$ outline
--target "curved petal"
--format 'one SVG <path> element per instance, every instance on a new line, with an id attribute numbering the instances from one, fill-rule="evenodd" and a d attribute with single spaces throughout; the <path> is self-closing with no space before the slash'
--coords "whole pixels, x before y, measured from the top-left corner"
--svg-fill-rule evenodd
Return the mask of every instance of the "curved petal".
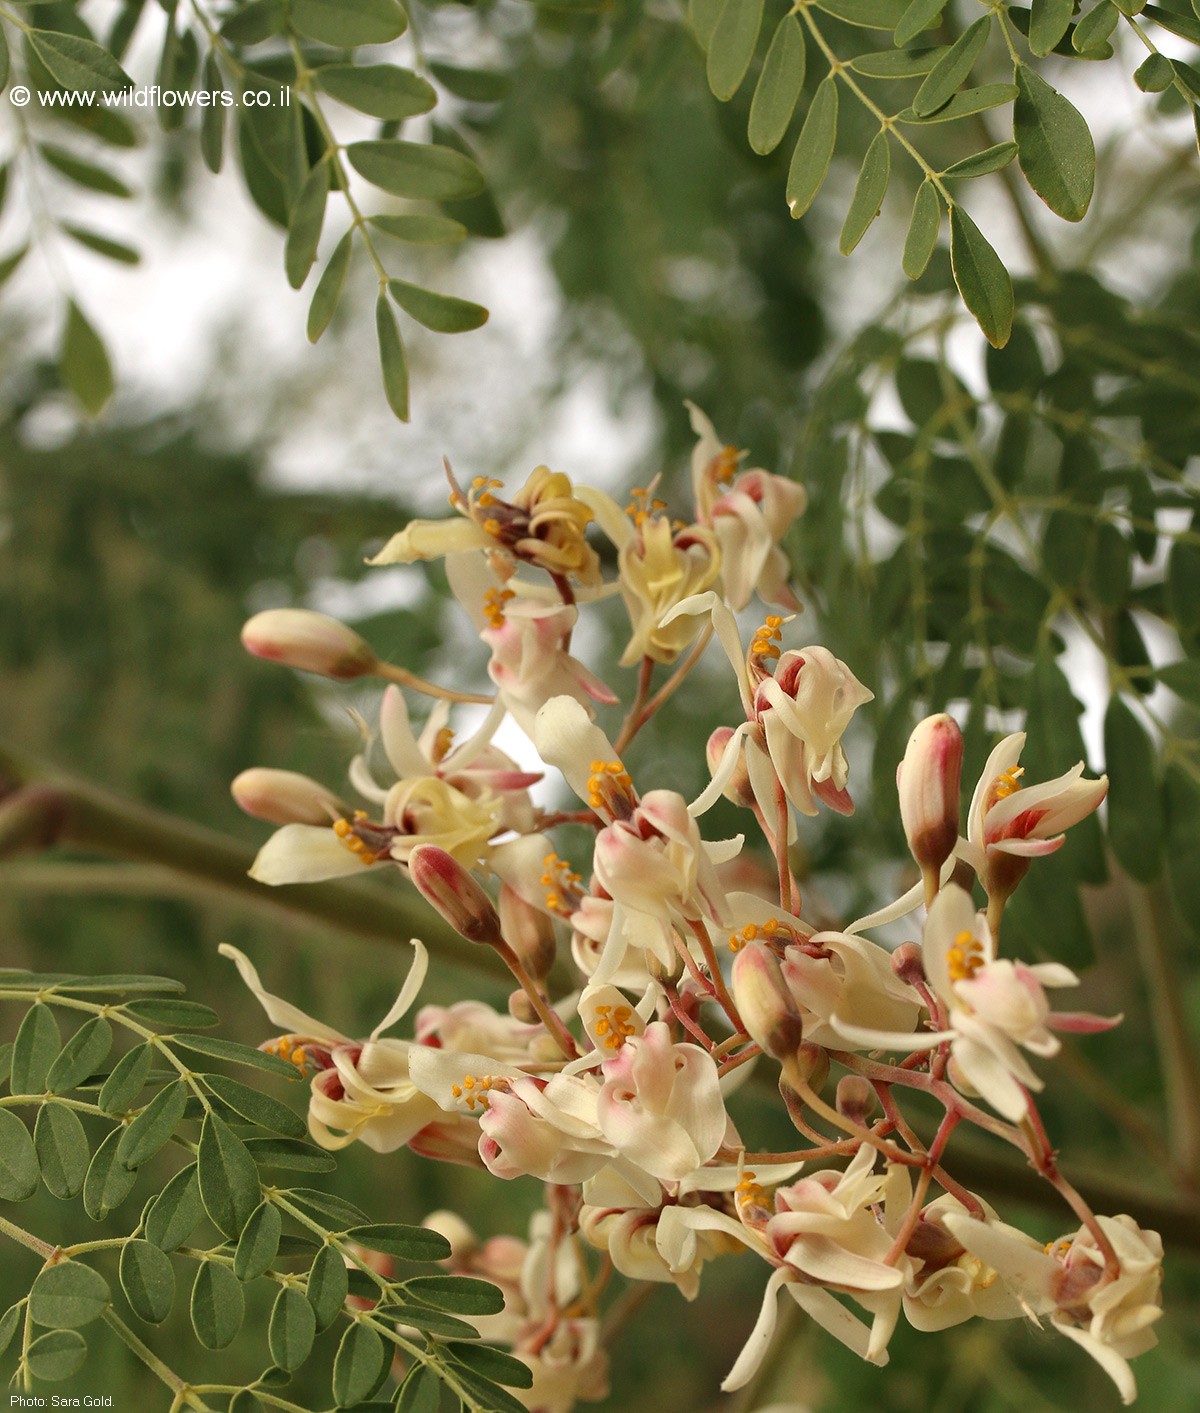
<path id="1" fill-rule="evenodd" d="M 777 1294 L 780 1286 L 788 1283 L 790 1274 L 784 1267 L 774 1271 L 767 1284 L 759 1314 L 754 1326 L 733 1367 L 720 1386 L 723 1392 L 732 1392 L 746 1385 L 757 1371 L 767 1352 L 775 1332 L 777 1320 Z"/>
<path id="2" fill-rule="evenodd" d="M 237 948 L 226 942 L 218 947 L 219 954 L 233 960 L 245 985 L 251 990 L 272 1023 L 287 1032 L 334 1044 L 347 1043 L 348 1037 L 310 1016 L 297 1007 L 267 991 L 263 986 L 257 970 L 248 957 Z"/>
<path id="3" fill-rule="evenodd" d="M 410 941 L 415 953 L 408 975 L 394 1003 L 385 1016 L 371 1032 L 371 1040 L 376 1039 L 400 1019 L 410 1009 L 424 981 L 428 968 L 428 952 L 422 942 L 413 937 Z"/>
<path id="4" fill-rule="evenodd" d="M 362 860 L 343 845 L 331 828 L 289 823 L 276 831 L 261 848 L 248 875 L 260 883 L 272 886 L 319 881 L 361 873 L 365 869 Z"/>

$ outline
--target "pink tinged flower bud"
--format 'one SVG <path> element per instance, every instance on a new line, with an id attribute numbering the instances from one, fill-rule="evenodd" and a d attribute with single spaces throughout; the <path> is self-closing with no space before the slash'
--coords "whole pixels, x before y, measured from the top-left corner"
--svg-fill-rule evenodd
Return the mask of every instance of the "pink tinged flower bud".
<path id="1" fill-rule="evenodd" d="M 873 1086 L 862 1075 L 844 1075 L 838 1082 L 836 1097 L 836 1106 L 839 1113 L 856 1124 L 864 1126 L 875 1105 L 876 1095 Z"/>
<path id="2" fill-rule="evenodd" d="M 253 655 L 300 670 L 347 681 L 374 673 L 379 665 L 379 659 L 368 643 L 351 628 L 323 614 L 301 609 L 276 609 L 255 614 L 242 628 L 242 643 Z"/>
<path id="3" fill-rule="evenodd" d="M 277 825 L 300 824 L 321 826 L 349 813 L 347 806 L 332 792 L 318 782 L 300 773 L 268 768 L 251 768 L 239 774 L 231 784 L 231 794 L 241 810 L 251 816 Z"/>
<path id="4" fill-rule="evenodd" d="M 739 759 L 722 793 L 730 801 L 747 808 L 752 808 L 756 802 L 744 754 L 739 751 Z M 731 727 L 718 727 L 709 737 L 706 746 L 706 756 L 710 774 L 715 777 L 722 762 L 728 745 L 735 732 Z"/>
<path id="5" fill-rule="evenodd" d="M 925 718 L 913 731 L 897 773 L 901 816 L 911 852 L 925 875 L 935 877 L 954 850 L 958 839 L 959 810 L 963 739 L 958 724 L 948 715 L 943 713 Z"/>
<path id="6" fill-rule="evenodd" d="M 407 862 L 412 880 L 424 897 L 459 934 L 469 941 L 490 945 L 502 943 L 500 919 L 490 897 L 465 868 L 450 854 L 435 845 L 417 845 L 410 851 Z"/>
<path id="7" fill-rule="evenodd" d="M 498 903 L 500 925 L 503 937 L 513 949 L 531 975 L 540 979 L 548 975 L 556 960 L 557 944 L 552 920 L 527 902 L 506 882 L 501 888 Z"/>
<path id="8" fill-rule="evenodd" d="M 778 960 L 768 946 L 752 941 L 737 953 L 732 968 L 732 989 L 739 1014 L 747 1031 L 765 1053 L 782 1060 L 795 1054 L 803 1039 L 802 1019 L 795 1001 L 783 977 Z"/>
<path id="9" fill-rule="evenodd" d="M 891 964 L 893 972 L 902 981 L 911 986 L 925 985 L 926 977 L 922 948 L 917 943 L 907 942 L 898 946 L 891 954 Z"/>

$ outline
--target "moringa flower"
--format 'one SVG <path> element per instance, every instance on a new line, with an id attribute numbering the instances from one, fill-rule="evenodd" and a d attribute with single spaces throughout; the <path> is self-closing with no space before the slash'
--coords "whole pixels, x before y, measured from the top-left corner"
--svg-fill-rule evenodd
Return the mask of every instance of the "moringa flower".
<path id="1" fill-rule="evenodd" d="M 357 1042 L 264 989 L 257 970 L 244 953 L 229 944 L 220 944 L 219 953 L 233 960 L 242 979 L 260 1003 L 270 1021 L 288 1032 L 265 1049 L 288 1056 L 302 1068 L 316 1067 L 311 1083 L 308 1129 L 316 1142 L 327 1149 L 339 1149 L 358 1139 L 381 1154 L 403 1146 L 437 1114 L 437 1106 L 414 1086 L 409 1077 L 409 1058 L 414 1048 L 411 1043 L 382 1035 L 409 1011 L 425 979 L 429 959 L 423 945 L 413 938 L 414 962 L 395 1002 L 367 1039 Z"/>
<path id="2" fill-rule="evenodd" d="M 997 1221 L 980 1222 L 963 1214 L 947 1212 L 943 1218 L 947 1228 L 967 1250 L 994 1269 L 1032 1316 L 1048 1314 L 1054 1328 L 1086 1350 L 1112 1378 L 1126 1406 L 1136 1399 L 1137 1385 L 1128 1361 L 1158 1343 L 1152 1327 L 1161 1316 L 1162 1242 L 1157 1232 L 1142 1230 L 1129 1215 L 1095 1218 L 1118 1262 L 1115 1277 L 1107 1275 L 1105 1254 L 1098 1248 L 1095 1234 L 1087 1227 L 1044 1248 L 1021 1231 Z"/>
<path id="3" fill-rule="evenodd" d="M 1110 1028 L 1120 1021 L 1076 1013 L 1051 1013 L 1044 988 L 1078 985 L 1076 975 L 1060 963 L 1022 964 L 996 958 L 994 937 L 984 915 L 976 912 L 969 893 L 950 883 L 941 890 L 930 909 L 925 929 L 923 957 L 929 988 L 945 1010 L 946 1026 L 938 1030 L 897 1034 L 855 1025 L 839 1014 L 830 1018 L 834 1031 L 859 1046 L 914 1052 L 949 1043 L 954 1072 L 1011 1122 L 1024 1118 L 1029 1106 L 1028 1090 L 1039 1090 L 1044 1086 L 1021 1053 L 1021 1047 L 1043 1058 L 1055 1055 L 1062 1046 L 1051 1030 L 1096 1031 Z"/>
<path id="4" fill-rule="evenodd" d="M 800 606 L 788 584 L 789 564 L 778 544 L 807 505 L 807 493 L 800 484 L 757 468 L 738 473 L 742 453 L 721 443 L 709 418 L 693 404 L 688 404 L 692 427 L 698 438 L 692 457 L 693 488 L 699 525 L 711 527 L 720 548 L 724 594 L 736 612 L 746 607 L 755 589 L 763 600 L 796 611 Z"/>
<path id="5" fill-rule="evenodd" d="M 1022 768 L 1018 764 L 1027 736 L 1020 731 L 1004 738 L 991 752 L 974 792 L 968 815 L 968 836 L 961 852 L 980 877 L 990 898 L 1006 899 L 1027 871 L 1030 858 L 1055 852 L 1065 841 L 1063 831 L 1095 812 L 1109 790 L 1107 774 L 1094 781 L 1081 779 L 1085 767 L 1082 761 L 1057 779 L 1034 786 L 1021 787 Z"/>
<path id="6" fill-rule="evenodd" d="M 542 465 L 533 471 L 523 487 L 508 501 L 501 496 L 502 482 L 483 476 L 475 477 L 465 495 L 447 465 L 445 470 L 451 487 L 450 502 L 461 518 L 438 521 L 415 520 L 394 536 L 369 563 L 375 565 L 410 563 L 473 550 L 496 552 L 591 587 L 600 583 L 599 559 L 584 537 L 585 529 L 595 516 L 590 506 L 576 496 L 569 478 Z"/>

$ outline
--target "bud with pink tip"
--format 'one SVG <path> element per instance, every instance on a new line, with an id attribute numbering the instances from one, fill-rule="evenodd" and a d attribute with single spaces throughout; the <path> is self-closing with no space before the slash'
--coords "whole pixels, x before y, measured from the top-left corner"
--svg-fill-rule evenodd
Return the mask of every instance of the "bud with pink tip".
<path id="1" fill-rule="evenodd" d="M 752 941 L 737 953 L 732 969 L 732 987 L 736 1005 L 746 1031 L 766 1053 L 781 1060 L 794 1055 L 803 1040 L 802 1019 L 794 998 L 783 977 L 778 960 L 768 946 Z"/>
<path id="2" fill-rule="evenodd" d="M 836 1094 L 836 1107 L 839 1113 L 859 1126 L 864 1126 L 875 1105 L 876 1093 L 870 1082 L 863 1076 L 851 1074 L 842 1077 L 838 1082 Z"/>
<path id="3" fill-rule="evenodd" d="M 242 627 L 242 643 L 253 655 L 300 670 L 346 681 L 374 673 L 379 665 L 379 659 L 368 643 L 356 632 L 344 624 L 323 614 L 301 609 L 276 609 L 257 613 Z"/>
<path id="4" fill-rule="evenodd" d="M 242 771 L 231 783 L 231 794 L 241 810 L 251 816 L 277 825 L 298 824 L 321 826 L 347 814 L 349 809 L 332 792 L 318 782 L 300 773 L 285 770 L 257 767 Z"/>
<path id="5" fill-rule="evenodd" d="M 424 897 L 459 934 L 470 941 L 495 946 L 503 942 L 499 917 L 489 896 L 467 870 L 450 854 L 435 845 L 424 844 L 414 847 L 409 854 L 407 862 L 411 878 Z"/>
<path id="6" fill-rule="evenodd" d="M 910 848 L 925 878 L 927 902 L 936 894 L 942 865 L 951 857 L 957 844 L 960 807 L 960 783 L 963 752 L 963 738 L 957 723 L 946 713 L 926 717 L 913 731 L 897 773 L 901 816 Z"/>
<path id="7" fill-rule="evenodd" d="M 924 985 L 926 981 L 926 975 L 922 948 L 914 942 L 905 942 L 896 947 L 891 956 L 892 970 L 899 979 L 909 985 L 914 987 Z"/>

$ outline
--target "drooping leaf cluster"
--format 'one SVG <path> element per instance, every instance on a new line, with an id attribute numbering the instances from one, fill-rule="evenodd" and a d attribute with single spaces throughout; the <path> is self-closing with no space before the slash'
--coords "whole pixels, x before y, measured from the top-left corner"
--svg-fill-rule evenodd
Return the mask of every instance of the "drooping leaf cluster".
<path id="1" fill-rule="evenodd" d="M 780 13 L 758 0 L 690 0 L 689 23 L 706 56 L 708 84 L 718 100 L 731 101 L 757 68 L 747 121 L 750 146 L 763 156 L 774 151 L 792 131 L 798 107 L 803 110 L 787 170 L 786 199 L 793 218 L 803 217 L 822 189 L 842 133 L 869 134 L 841 231 L 839 250 L 849 256 L 879 214 L 890 185 L 893 155 L 914 167 L 920 179 L 900 262 L 908 278 L 920 278 L 937 246 L 943 214 L 947 215 L 953 277 L 962 299 L 993 346 L 1002 347 L 1011 335 L 1015 307 L 1012 280 L 999 256 L 962 205 L 964 182 L 1000 172 L 1011 184 L 1014 161 L 1028 186 L 1060 219 L 1078 223 L 1090 208 L 1096 178 L 1096 148 L 1087 122 L 1074 104 L 1042 74 L 1052 55 L 1124 69 L 1123 56 L 1109 41 L 1119 24 L 1129 27 L 1147 54 L 1132 78 L 1165 112 L 1190 111 L 1200 143 L 1200 69 L 1158 51 L 1155 33 L 1200 43 L 1200 13 L 1178 0 L 1164 5 L 1108 0 L 1084 8 L 1073 0 L 1034 0 L 1030 6 L 1004 3 L 966 16 L 946 0 L 800 0 Z M 991 128 L 988 114 L 1010 108 L 1010 133 Z M 939 134 L 943 125 L 952 125 L 949 141 Z"/>
<path id="2" fill-rule="evenodd" d="M 4 1202 L 6 1261 L 15 1259 L 16 1241 L 44 1257 L 25 1295 L 0 1316 L 0 1354 L 16 1348 L 16 1382 L 25 1392 L 71 1378 L 83 1367 L 96 1323 L 135 1348 L 186 1299 L 195 1340 L 204 1350 L 222 1350 L 234 1342 L 258 1283 L 276 1288 L 260 1343 L 261 1373 L 248 1381 L 186 1379 L 197 1407 L 270 1407 L 310 1356 L 329 1363 L 329 1407 L 434 1408 L 445 1384 L 469 1410 L 520 1409 L 502 1385 L 528 1387 L 529 1369 L 502 1351 L 481 1345 L 469 1317 L 498 1313 L 503 1295 L 483 1280 L 436 1273 L 403 1276 L 395 1263 L 436 1263 L 451 1253 L 445 1237 L 424 1228 L 376 1222 L 345 1198 L 307 1184 L 336 1165 L 329 1154 L 305 1141 L 306 1124 L 291 1105 L 262 1086 L 281 1078 L 294 1094 L 303 1068 L 272 1054 L 206 1033 L 220 1022 L 211 1008 L 182 997 L 180 984 L 155 976 L 40 974 L 6 969 L 0 973 L 0 999 L 25 1008 L 13 1040 L 0 1049 L 0 1201 Z M 123 1208 L 137 1212 L 125 1236 L 69 1244 L 47 1243 L 17 1225 L 15 1208 L 43 1187 L 58 1200 L 78 1200 L 94 1223 Z M 167 1345 L 154 1369 L 172 1390 L 179 1388 L 178 1349 Z M 227 1065 L 246 1071 L 255 1085 L 224 1072 Z M 64 1044 L 60 1024 L 75 1024 Z"/>

